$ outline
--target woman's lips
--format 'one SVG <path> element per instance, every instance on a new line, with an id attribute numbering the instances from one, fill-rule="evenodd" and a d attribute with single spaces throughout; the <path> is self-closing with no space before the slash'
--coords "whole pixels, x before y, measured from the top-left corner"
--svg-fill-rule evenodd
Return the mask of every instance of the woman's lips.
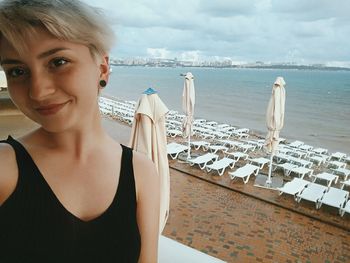
<path id="1" fill-rule="evenodd" d="M 37 112 L 42 115 L 47 116 L 47 115 L 51 115 L 55 114 L 63 108 L 69 101 L 68 102 L 57 104 L 51 104 L 44 106 L 43 106 L 36 108 Z"/>

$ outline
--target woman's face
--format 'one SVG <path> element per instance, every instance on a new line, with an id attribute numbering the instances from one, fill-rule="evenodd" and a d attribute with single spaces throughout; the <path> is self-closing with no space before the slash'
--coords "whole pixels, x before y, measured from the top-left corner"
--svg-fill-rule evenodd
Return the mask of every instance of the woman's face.
<path id="1" fill-rule="evenodd" d="M 79 127 L 94 119 L 98 111 L 97 103 L 98 85 L 100 79 L 107 79 L 108 69 L 108 62 L 106 60 L 97 63 L 92 57 L 89 49 L 83 45 L 57 39 L 46 31 L 42 29 L 38 29 L 38 33 L 27 40 L 28 50 L 25 54 L 19 55 L 12 46 L 6 39 L 2 38 L 0 43 L 1 47 L 0 53 L 1 59 L 1 64 L 6 74 L 10 96 L 19 109 L 28 117 L 39 124 L 46 130 L 50 132 L 57 132 L 73 128 Z"/>

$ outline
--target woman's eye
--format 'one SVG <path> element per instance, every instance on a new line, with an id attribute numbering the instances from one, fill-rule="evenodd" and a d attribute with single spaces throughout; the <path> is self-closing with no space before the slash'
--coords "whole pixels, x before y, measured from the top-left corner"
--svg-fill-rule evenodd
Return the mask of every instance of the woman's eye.
<path id="1" fill-rule="evenodd" d="M 20 77 L 26 73 L 26 71 L 24 69 L 20 68 L 11 68 L 13 69 L 9 69 L 6 71 L 6 75 L 10 78 L 16 78 Z"/>
<path id="2" fill-rule="evenodd" d="M 66 64 L 67 62 L 68 64 L 68 60 L 67 60 L 63 58 L 57 58 L 53 59 L 50 63 L 50 66 L 53 67 L 59 67 Z"/>

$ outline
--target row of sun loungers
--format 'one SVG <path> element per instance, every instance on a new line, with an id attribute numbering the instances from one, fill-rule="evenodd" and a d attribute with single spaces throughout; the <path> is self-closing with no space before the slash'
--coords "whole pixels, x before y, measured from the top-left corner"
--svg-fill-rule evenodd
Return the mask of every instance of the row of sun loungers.
<path id="1" fill-rule="evenodd" d="M 323 204 L 334 207 L 339 209 L 339 213 L 342 217 L 345 212 L 350 213 L 350 207 L 349 192 L 342 189 L 337 188 L 333 187 L 329 187 L 312 182 L 302 179 L 298 178 L 294 178 L 291 182 L 287 182 L 284 186 L 278 189 L 281 196 L 283 193 L 292 195 L 297 202 L 304 200 L 310 201 L 315 203 L 317 209 L 319 209 Z"/>

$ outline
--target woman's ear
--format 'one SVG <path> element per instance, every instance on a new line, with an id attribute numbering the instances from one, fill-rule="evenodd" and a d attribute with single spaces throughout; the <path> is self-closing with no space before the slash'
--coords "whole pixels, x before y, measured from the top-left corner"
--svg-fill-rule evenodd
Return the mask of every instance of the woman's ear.
<path id="1" fill-rule="evenodd" d="M 105 83 L 108 83 L 110 71 L 109 58 L 109 56 L 107 55 L 101 57 L 100 68 L 100 80 L 103 80 L 107 82 Z"/>

